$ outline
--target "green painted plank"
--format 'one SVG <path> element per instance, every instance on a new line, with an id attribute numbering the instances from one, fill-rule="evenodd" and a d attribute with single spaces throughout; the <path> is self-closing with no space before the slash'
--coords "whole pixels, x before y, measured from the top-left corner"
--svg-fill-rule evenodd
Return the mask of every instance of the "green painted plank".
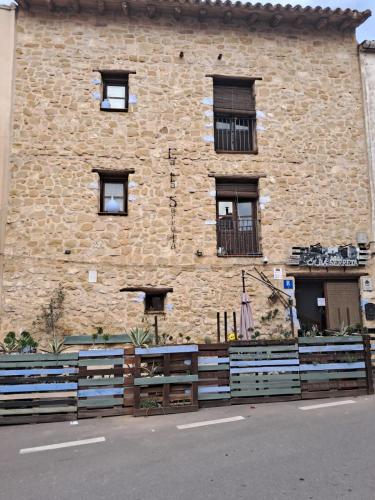
<path id="1" fill-rule="evenodd" d="M 266 390 L 268 389 L 258 390 L 245 390 L 241 391 L 237 390 L 231 390 L 231 397 L 246 397 L 267 396 L 276 395 L 297 394 L 301 394 L 301 388 L 289 388 L 283 389 L 277 388 L 279 389 L 272 389 Z"/>
<path id="2" fill-rule="evenodd" d="M 261 353 L 284 352 L 289 352 L 287 351 L 293 352 L 298 350 L 297 344 L 293 345 L 288 345 L 262 346 L 242 347 L 234 346 L 229 348 L 229 352 L 231 356 L 232 353 L 236 354 L 247 353 Z"/>
<path id="3" fill-rule="evenodd" d="M 0 409 L 0 415 L 17 415 L 38 414 L 42 414 L 65 413 L 69 413 L 77 411 L 77 406 L 56 406 L 54 407 L 39 407 L 19 409 Z"/>
<path id="4" fill-rule="evenodd" d="M 167 384 L 182 383 L 187 383 L 198 382 L 198 375 L 181 375 L 179 376 L 165 376 L 157 377 L 159 376 L 151 377 L 142 377 L 134 379 L 134 385 L 138 386 L 153 385 Z"/>
<path id="5" fill-rule="evenodd" d="M 261 381 L 262 382 L 279 380 L 286 381 L 299 380 L 299 375 L 295 373 L 276 374 L 274 373 L 259 375 L 255 373 L 249 374 L 231 374 L 231 381 L 235 381 L 244 382 L 248 381 L 249 382 Z"/>
<path id="6" fill-rule="evenodd" d="M 228 364 L 221 364 L 219 365 L 198 365 L 198 371 L 202 372 L 205 371 L 227 371 L 230 369 L 230 365 Z"/>
<path id="7" fill-rule="evenodd" d="M 213 400 L 220 399 L 218 400 L 225 399 L 230 399 L 230 397 L 231 397 L 229 393 L 215 393 L 209 394 L 199 394 L 198 396 L 198 400 Z"/>
<path id="8" fill-rule="evenodd" d="M 246 383 L 230 384 L 231 391 L 236 390 L 247 390 L 254 389 L 252 390 L 261 389 L 279 389 L 286 388 L 284 389 L 295 387 L 300 387 L 300 381 L 296 381 L 295 383 L 286 381 L 280 381 L 282 382 L 264 383 Z"/>
<path id="9" fill-rule="evenodd" d="M 64 345 L 83 345 L 85 344 L 92 345 L 94 344 L 93 340 L 92 335 L 74 335 L 72 336 L 68 336 L 64 338 Z M 113 344 L 130 343 L 130 337 L 127 333 L 123 335 L 111 335 L 108 340 L 104 340 L 103 336 L 98 336 L 95 340 L 95 345 L 100 344 Z"/>
<path id="10" fill-rule="evenodd" d="M 366 378 L 366 371 L 357 370 L 359 371 L 352 372 L 348 371 L 344 372 L 317 372 L 301 373 L 300 376 L 301 380 L 307 381 L 314 380 L 318 380 L 341 379 L 347 379 Z"/>
<path id="11" fill-rule="evenodd" d="M 97 397 L 99 398 L 92 398 L 85 400 L 78 400 L 78 408 L 90 408 L 105 407 L 122 406 L 123 404 L 123 398 L 103 398 Z"/>
<path id="12" fill-rule="evenodd" d="M 230 357 L 231 361 L 247 360 L 251 361 L 256 360 L 266 360 L 281 359 L 285 358 L 287 359 L 291 358 L 293 359 L 298 358 L 298 352 L 294 352 L 276 353 L 269 353 L 268 355 L 263 353 L 257 354 L 258 353 L 236 354 L 231 353 Z"/>
<path id="13" fill-rule="evenodd" d="M 329 343 L 333 344 L 338 343 L 336 344 L 349 343 L 362 343 L 362 336 L 358 335 L 359 336 L 347 336 L 313 337 L 302 337 L 298 338 L 298 344 L 322 344 Z"/>
<path id="14" fill-rule="evenodd" d="M 88 358 L 88 359 L 83 358 L 78 360 L 78 365 L 81 366 L 101 366 L 106 365 L 110 366 L 115 365 L 120 366 L 123 364 L 124 360 L 121 356 L 117 358 L 98 358 L 92 359 Z"/>
<path id="15" fill-rule="evenodd" d="M 42 368 L 51 367 L 74 366 L 78 366 L 77 360 L 55 361 L 43 361 L 45 360 L 40 361 L 12 362 L 14 363 L 8 362 L 1 362 L 1 354 L 0 357 L 0 369 L 23 368 Z"/>
<path id="16" fill-rule="evenodd" d="M 83 379 L 79 379 L 78 382 L 78 386 L 80 387 L 95 386 L 106 386 L 119 385 L 124 383 L 124 378 L 122 377 L 114 377 L 112 378 L 105 378 Z"/>
<path id="17" fill-rule="evenodd" d="M 43 360 L 47 361 L 70 360 L 78 360 L 78 353 L 72 352 L 74 353 L 63 353 L 58 355 L 54 354 L 22 354 L 4 355 L 0 355 L 0 362 L 8 362 L 31 361 L 39 361 Z"/>

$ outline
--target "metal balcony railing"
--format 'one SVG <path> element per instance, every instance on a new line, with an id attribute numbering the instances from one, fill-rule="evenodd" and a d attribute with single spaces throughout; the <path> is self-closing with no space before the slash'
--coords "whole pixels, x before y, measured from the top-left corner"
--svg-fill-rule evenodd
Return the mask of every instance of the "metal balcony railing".
<path id="1" fill-rule="evenodd" d="M 241 256 L 252 255 L 256 255 L 260 253 L 259 236 L 259 224 L 257 220 L 251 217 L 241 217 L 235 218 L 230 215 L 228 216 L 223 216 L 218 218 L 217 223 L 217 247 L 219 256 L 223 256 L 236 255 Z"/>
<path id="2" fill-rule="evenodd" d="M 254 150 L 253 129 L 255 126 L 255 118 L 245 117 L 232 117 L 217 115 L 215 115 L 215 150 L 221 152 L 250 152 Z"/>

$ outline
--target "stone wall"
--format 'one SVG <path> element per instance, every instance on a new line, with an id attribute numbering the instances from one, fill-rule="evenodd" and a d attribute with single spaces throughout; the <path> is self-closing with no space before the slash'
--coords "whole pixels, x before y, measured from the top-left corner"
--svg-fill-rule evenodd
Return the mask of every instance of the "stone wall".
<path id="1" fill-rule="evenodd" d="M 35 12 L 19 13 L 17 30 L 17 70 L 12 175 L 6 249 L 2 330 L 28 328 L 59 282 L 67 289 L 67 306 L 64 322 L 67 333 L 87 333 L 100 324 L 110 332 L 120 332 L 142 322 L 143 306 L 130 294 L 118 292 L 124 286 L 173 286 L 174 292 L 167 297 L 173 308 L 160 323 L 162 331 L 188 334 L 198 339 L 216 331 L 216 311 L 240 310 L 241 270 L 259 264 L 271 278 L 274 266 L 284 265 L 292 246 L 319 243 L 326 246 L 355 242 L 357 231 L 370 231 L 369 186 L 357 50 L 353 34 L 292 28 L 245 27 L 236 23 L 226 26 L 214 21 L 202 24 L 192 19 L 178 23 L 168 18 L 153 19 Z M 262 258 L 221 258 L 216 256 L 216 211 L 213 174 L 266 175 L 260 179 L 260 196 L 266 199 L 260 211 L 263 255 L 269 260 L 265 266 Z M 207 74 L 263 77 L 255 83 L 258 115 L 258 155 L 216 154 L 213 147 L 212 80 Z M 92 168 L 133 169 L 128 217 L 98 216 L 98 177 Z M 100 113 L 96 69 L 125 69 L 137 72 L 130 76 L 130 94 L 134 97 L 128 113 Z M 268 290 L 254 283 L 250 285 L 254 314 L 265 335 L 271 330 L 259 320 L 269 308 L 267 301 Z M 169 195 L 176 195 L 177 250 L 171 249 Z M 98 283 L 88 283 L 88 270 L 98 271 Z M 171 193 L 170 172 L 177 174 L 177 188 Z M 175 166 L 168 161 L 168 148 L 175 148 Z M 202 258 L 194 255 L 198 249 L 203 252 Z"/>

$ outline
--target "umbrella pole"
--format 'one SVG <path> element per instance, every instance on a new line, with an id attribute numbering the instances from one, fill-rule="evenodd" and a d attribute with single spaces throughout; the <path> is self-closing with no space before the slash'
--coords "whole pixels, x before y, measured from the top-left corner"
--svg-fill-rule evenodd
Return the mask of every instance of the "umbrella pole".
<path id="1" fill-rule="evenodd" d="M 246 291 L 245 284 L 245 272 L 246 271 L 242 270 L 242 283 L 243 293 L 247 292 Z"/>

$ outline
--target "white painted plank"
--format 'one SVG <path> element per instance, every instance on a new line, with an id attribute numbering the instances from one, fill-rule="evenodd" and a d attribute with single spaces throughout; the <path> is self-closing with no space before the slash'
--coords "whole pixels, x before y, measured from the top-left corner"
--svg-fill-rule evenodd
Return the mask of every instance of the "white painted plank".
<path id="1" fill-rule="evenodd" d="M 264 359 L 266 360 L 249 361 L 251 360 L 241 361 L 230 361 L 230 366 L 233 367 L 240 367 L 263 366 L 273 366 L 298 365 L 300 360 L 296 359 L 286 359 L 284 360 L 280 359 L 274 360 L 270 360 Z"/>
<path id="2" fill-rule="evenodd" d="M 356 345 L 339 345 L 317 346 L 300 346 L 299 348 L 299 352 L 302 353 L 317 353 L 324 352 L 347 351 L 363 351 L 363 345 L 358 344 Z"/>
<path id="3" fill-rule="evenodd" d="M 300 364 L 300 371 L 312 371 L 335 370 L 349 370 L 354 369 L 365 368 L 365 362 L 354 362 L 352 363 L 335 363 L 319 364 L 313 365 L 315 364 Z"/>

